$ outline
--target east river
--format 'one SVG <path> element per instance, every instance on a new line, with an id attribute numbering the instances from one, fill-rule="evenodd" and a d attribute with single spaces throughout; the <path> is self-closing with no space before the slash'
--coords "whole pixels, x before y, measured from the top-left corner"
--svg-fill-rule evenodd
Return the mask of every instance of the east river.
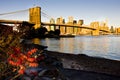
<path id="1" fill-rule="evenodd" d="M 109 58 L 107 59 L 119 60 L 120 62 L 120 36 L 110 35 L 104 35 L 102 36 L 79 36 L 68 38 L 58 38 L 60 39 L 52 38 L 40 39 L 36 38 L 32 40 L 32 42 L 38 44 L 46 46 L 48 46 L 47 50 L 54 51 L 62 52 L 66 53 L 75 54 L 85 54 L 91 56 L 100 57 Z"/>

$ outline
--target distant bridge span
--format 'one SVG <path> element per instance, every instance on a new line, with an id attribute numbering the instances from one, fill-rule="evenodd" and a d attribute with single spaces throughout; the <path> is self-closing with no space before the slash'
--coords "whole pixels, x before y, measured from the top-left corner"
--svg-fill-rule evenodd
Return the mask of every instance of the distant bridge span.
<path id="1" fill-rule="evenodd" d="M 87 26 L 84 26 L 76 24 L 60 24 L 56 23 L 58 24 L 52 23 L 48 23 L 42 22 L 41 25 L 50 26 L 54 26 L 67 27 L 71 27 L 82 28 L 87 29 L 96 30 L 96 28 L 92 28 Z"/>
<path id="2" fill-rule="evenodd" d="M 76 24 L 60 24 L 56 23 L 58 24 L 52 23 L 41 22 L 41 25 L 45 26 L 43 25 L 48 26 L 54 26 L 67 27 L 72 27 L 81 28 L 93 30 L 97 30 L 98 29 L 87 26 L 84 26 Z M 99 29 L 100 31 L 107 32 L 111 32 L 109 30 Z"/>
<path id="3" fill-rule="evenodd" d="M 89 27 L 83 26 L 76 24 L 72 25 L 74 24 L 57 24 L 49 23 L 41 22 L 41 25 L 50 26 L 59 26 L 63 27 L 61 26 L 70 27 L 83 28 L 87 29 L 96 30 L 95 28 L 91 28 Z M 0 23 L 15 24 L 20 24 L 24 22 L 27 22 L 31 24 L 35 24 L 28 21 L 24 21 L 14 20 L 0 20 Z"/>

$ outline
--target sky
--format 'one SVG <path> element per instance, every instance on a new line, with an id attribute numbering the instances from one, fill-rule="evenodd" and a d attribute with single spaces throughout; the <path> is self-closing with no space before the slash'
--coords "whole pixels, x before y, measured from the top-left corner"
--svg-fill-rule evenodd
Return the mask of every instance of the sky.
<path id="1" fill-rule="evenodd" d="M 25 10 L 36 6 L 40 6 L 42 11 L 43 12 L 52 17 L 55 19 L 57 19 L 58 17 L 62 17 L 66 20 L 64 21 L 67 22 L 69 16 L 73 16 L 75 21 L 80 19 L 84 20 L 84 24 L 87 25 L 88 25 L 92 22 L 96 21 L 103 22 L 108 22 L 108 26 L 110 27 L 112 26 L 116 27 L 120 27 L 120 0 L 0 0 L 0 15 L 0 19 L 11 19 L 28 20 L 29 16 L 28 13 L 29 15 L 28 11 L 14 14 L 8 15 L 1 15 L 3 13 L 7 13 L 21 10 Z M 42 22 L 48 22 L 49 20 L 49 19 L 43 16 L 42 17 Z"/>

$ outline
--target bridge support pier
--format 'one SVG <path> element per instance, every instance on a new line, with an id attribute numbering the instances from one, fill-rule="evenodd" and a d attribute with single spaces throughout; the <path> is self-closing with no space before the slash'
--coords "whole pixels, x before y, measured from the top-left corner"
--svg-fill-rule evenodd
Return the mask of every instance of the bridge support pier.
<path id="1" fill-rule="evenodd" d="M 99 29 L 94 30 L 92 31 L 92 35 L 95 36 L 99 35 Z"/>

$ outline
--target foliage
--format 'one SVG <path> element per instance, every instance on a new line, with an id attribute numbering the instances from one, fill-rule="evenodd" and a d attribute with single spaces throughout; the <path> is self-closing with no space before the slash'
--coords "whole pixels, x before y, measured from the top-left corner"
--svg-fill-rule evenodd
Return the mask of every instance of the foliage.
<path id="1" fill-rule="evenodd" d="M 22 62 L 21 64 L 20 59 L 21 58 L 17 57 L 22 54 L 18 48 L 21 48 L 20 39 L 24 34 L 25 36 L 25 33 L 30 29 L 28 28 L 32 25 L 27 24 L 29 23 L 24 22 L 23 23 L 17 26 L 19 30 L 20 31 L 13 31 L 13 26 L 5 25 L 4 24 L 0 24 L 0 58 L 1 56 L 0 63 L 0 80 L 3 79 L 8 76 L 12 74 L 13 72 L 15 76 L 15 73 L 14 72 L 19 69 L 14 68 L 17 67 L 15 66 L 21 65 L 21 66 L 20 66 L 16 68 L 20 68 L 18 72 L 22 69 L 22 65 Z M 15 60 L 19 61 L 19 63 L 13 63 L 15 62 L 10 59 L 17 59 Z M 18 54 L 19 52 L 19 55 Z M 24 69 L 24 66 L 23 67 Z"/>
<path id="2" fill-rule="evenodd" d="M 60 34 L 60 30 L 58 29 L 57 28 L 54 32 L 54 34 L 59 36 Z"/>
<path id="3" fill-rule="evenodd" d="M 53 37 L 59 37 L 60 33 L 60 30 L 58 29 L 54 30 L 56 31 L 51 30 L 49 31 L 44 27 L 41 26 L 41 27 L 37 29 L 31 28 L 31 30 L 27 33 L 28 34 L 23 37 L 26 38 L 37 38 L 35 37 L 40 38 Z"/>
<path id="4" fill-rule="evenodd" d="M 28 34 L 23 37 L 25 38 L 35 38 L 36 37 L 41 38 L 45 38 L 45 33 L 46 35 L 47 29 L 45 27 L 41 27 L 37 29 L 32 28 L 29 30 L 30 31 L 26 33 Z"/>
<path id="5" fill-rule="evenodd" d="M 47 71 L 43 69 L 44 73 L 46 74 L 46 73 L 52 78 L 58 77 L 58 79 L 60 75 L 61 77 L 61 73 L 58 72 L 60 71 L 56 68 L 54 67 L 57 66 L 57 68 L 59 64 L 58 61 L 50 57 L 45 54 L 44 55 L 40 53 L 44 53 L 43 48 L 46 48 L 44 47 L 40 47 L 39 45 L 39 49 L 37 45 L 33 46 L 31 45 L 30 47 L 25 47 L 27 46 L 24 44 L 24 45 L 20 43 L 21 36 L 22 37 L 26 35 L 29 35 L 30 32 L 28 31 L 29 29 L 33 30 L 30 28 L 28 28 L 27 23 L 24 23 L 18 26 L 19 29 L 18 32 L 11 30 L 10 26 L 2 25 L 0 25 L 0 58 L 1 56 L 0 61 L 0 80 L 20 80 L 17 78 L 19 78 L 23 77 L 24 79 L 25 74 L 24 74 L 26 70 L 33 71 L 28 69 L 32 68 L 31 67 L 35 68 L 40 66 L 40 65 L 48 67 L 49 65 L 50 67 Z M 45 34 L 47 30 L 45 29 L 47 28 L 41 28 L 37 30 L 36 30 L 35 34 L 38 33 L 36 34 L 42 33 L 40 34 Z M 29 73 L 36 75 L 36 73 L 32 72 Z M 56 31 L 57 34 L 59 34 L 59 31 Z M 52 67 L 51 69 L 51 65 L 55 65 Z M 39 75 L 40 75 L 42 71 L 41 71 Z M 31 49 L 31 46 L 33 47 Z M 40 36 L 42 35 L 37 35 Z M 57 78 L 56 80 L 58 80 Z M 33 31 L 34 33 L 34 30 Z M 45 62 L 42 62 L 43 61 Z M 57 62 L 54 62 L 55 61 Z"/>
<path id="6" fill-rule="evenodd" d="M 32 49 L 26 53 L 22 53 L 20 48 L 18 47 L 12 49 L 13 51 L 13 53 L 7 53 L 10 55 L 7 60 L 8 60 L 8 63 L 13 66 L 18 67 L 20 68 L 17 70 L 19 74 L 24 74 L 25 69 L 28 67 L 37 67 L 38 65 L 36 58 L 33 56 L 32 56 L 36 51 L 37 53 L 37 49 L 33 48 L 35 49 Z"/>

